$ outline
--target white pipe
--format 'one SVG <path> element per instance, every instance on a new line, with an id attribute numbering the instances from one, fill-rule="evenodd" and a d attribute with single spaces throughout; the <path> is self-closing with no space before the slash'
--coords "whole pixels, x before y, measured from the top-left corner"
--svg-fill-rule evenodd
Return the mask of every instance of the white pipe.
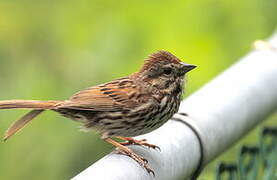
<path id="1" fill-rule="evenodd" d="M 155 172 L 155 177 L 148 173 L 133 160 L 126 156 L 112 153 L 104 157 L 73 178 L 73 180 L 84 180 L 88 179 L 99 180 L 149 180 L 153 179 L 164 180 L 175 180 L 188 178 L 198 167 L 201 157 L 201 150 L 204 150 L 204 164 L 209 162 L 219 155 L 237 141 L 250 130 L 272 113 L 277 107 L 277 35 L 270 40 L 270 45 L 258 43 L 257 46 L 263 45 L 266 47 L 261 50 L 256 50 L 250 53 L 209 83 L 182 102 L 179 112 L 184 112 L 188 114 L 188 117 L 177 114 L 173 116 L 192 124 L 200 136 L 202 141 L 199 141 L 193 129 L 179 121 L 170 121 L 160 128 L 148 134 L 138 137 L 147 139 L 149 143 L 157 145 L 161 148 L 161 152 L 147 148 L 131 146 L 134 151 L 148 160 L 150 166 Z M 201 142 L 205 149 L 201 149 Z"/>

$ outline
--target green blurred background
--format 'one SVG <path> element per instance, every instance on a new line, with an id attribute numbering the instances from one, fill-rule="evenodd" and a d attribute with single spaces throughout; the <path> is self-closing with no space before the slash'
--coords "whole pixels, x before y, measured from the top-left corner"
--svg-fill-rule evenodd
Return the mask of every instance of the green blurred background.
<path id="1" fill-rule="evenodd" d="M 65 99 L 72 94 L 81 89 L 127 75 L 137 70 L 142 64 L 145 57 L 149 54 L 158 50 L 168 50 L 186 62 L 195 64 L 199 67 L 189 74 L 189 84 L 186 95 L 187 96 L 224 70 L 249 51 L 254 40 L 267 38 L 273 33 L 277 23 L 277 0 L 243 0 L 239 1 L 225 0 L 178 0 L 170 1 L 160 0 L 122 1 L 110 0 L 106 1 L 98 0 L 60 1 L 48 0 L 41 1 L 27 0 L 0 0 L 0 99 L 39 99 L 43 100 L 54 99 Z M 53 112 L 46 112 L 6 143 L 0 143 L 0 179 L 14 180 L 19 179 L 69 179 L 112 150 L 111 146 L 102 141 L 95 132 L 85 133 L 78 131 L 79 124 L 57 115 Z M 23 110 L 3 110 L 0 114 L 0 134 L 3 134 L 11 122 L 17 119 L 27 111 Z M 213 179 L 213 162 L 202 175 L 203 179 Z M 233 158 L 234 153 L 228 152 L 220 158 Z M 256 135 L 249 135 L 248 140 L 255 141 Z"/>

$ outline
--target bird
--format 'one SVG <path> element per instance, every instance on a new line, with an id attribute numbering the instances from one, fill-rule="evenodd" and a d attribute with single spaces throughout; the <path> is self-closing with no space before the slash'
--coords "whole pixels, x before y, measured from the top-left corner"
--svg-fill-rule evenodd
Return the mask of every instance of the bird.
<path id="1" fill-rule="evenodd" d="M 99 132 L 101 139 L 111 144 L 117 148 L 121 154 L 129 156 L 146 169 L 148 173 L 155 173 L 148 164 L 148 161 L 143 157 L 136 154 L 128 145 L 133 145 L 144 146 L 155 149 L 160 149 L 155 145 L 147 143 L 146 139 L 137 140 L 132 137 L 151 132 L 164 124 L 178 111 L 184 89 L 186 83 L 185 78 L 186 73 L 197 67 L 195 65 L 187 64 L 182 61 L 168 51 L 161 50 L 150 55 L 146 58 L 142 67 L 136 72 L 128 76 L 105 83 L 87 88 L 76 93 L 67 100 L 51 100 L 47 101 L 33 100 L 4 100 L 0 101 L 0 109 L 30 109 L 32 110 L 12 124 L 6 132 L 3 139 L 6 140 L 16 133 L 32 120 L 46 110 L 50 110 L 56 112 L 65 117 L 75 121 L 80 122 L 85 130 L 94 130 Z M 117 140 L 124 140 L 122 143 Z"/>

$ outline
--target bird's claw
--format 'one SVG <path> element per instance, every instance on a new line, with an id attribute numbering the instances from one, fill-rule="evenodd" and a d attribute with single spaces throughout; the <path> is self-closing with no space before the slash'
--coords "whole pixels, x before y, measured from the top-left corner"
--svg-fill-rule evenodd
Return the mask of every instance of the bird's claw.
<path id="1" fill-rule="evenodd" d="M 118 150 L 117 153 L 126 155 L 133 159 L 134 160 L 141 166 L 145 168 L 145 169 L 149 174 L 153 174 L 154 177 L 155 175 L 155 174 L 153 170 L 152 170 L 148 164 L 148 160 L 143 157 L 142 157 L 138 155 L 133 152 L 129 152 L 129 151 L 127 152 L 122 150 Z"/>
<path id="2" fill-rule="evenodd" d="M 156 149 L 154 150 L 159 149 L 157 150 L 161 151 L 160 147 L 152 144 L 147 143 L 146 141 L 147 141 L 146 139 L 138 140 L 132 139 L 128 139 L 127 142 L 120 143 L 125 146 L 128 145 L 134 145 L 145 146 L 149 148 Z"/>
<path id="3" fill-rule="evenodd" d="M 148 164 L 148 160 L 145 158 L 141 157 L 142 160 L 147 164 Z"/>

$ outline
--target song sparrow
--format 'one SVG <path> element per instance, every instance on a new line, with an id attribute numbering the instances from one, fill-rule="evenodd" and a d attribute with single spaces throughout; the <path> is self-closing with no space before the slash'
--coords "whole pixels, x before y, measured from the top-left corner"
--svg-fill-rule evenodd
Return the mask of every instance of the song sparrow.
<path id="1" fill-rule="evenodd" d="M 183 90 L 184 81 L 184 77 L 186 73 L 196 67 L 196 66 L 183 63 L 176 57 L 170 53 L 165 51 L 159 51 L 151 55 L 146 59 L 142 68 L 137 72 L 126 77 L 122 78 L 103 84 L 91 87 L 81 91 L 72 96 L 69 100 L 46 101 L 28 100 L 12 100 L 0 101 L 0 109 L 26 108 L 32 110 L 13 124 L 7 131 L 4 138 L 6 140 L 22 128 L 29 122 L 45 110 L 52 110 L 57 112 L 66 117 L 82 123 L 84 128 L 97 130 L 101 134 L 101 138 L 115 146 L 124 154 L 128 155 L 136 161 L 148 171 L 154 173 L 147 164 L 147 160 L 133 152 L 127 145 L 131 144 L 147 146 L 153 148 L 158 148 L 157 146 L 146 143 L 146 140 L 136 140 L 130 137 L 141 135 L 155 130 L 169 120 L 178 110 Z M 120 143 L 110 138 L 113 137 L 127 141 Z"/>

